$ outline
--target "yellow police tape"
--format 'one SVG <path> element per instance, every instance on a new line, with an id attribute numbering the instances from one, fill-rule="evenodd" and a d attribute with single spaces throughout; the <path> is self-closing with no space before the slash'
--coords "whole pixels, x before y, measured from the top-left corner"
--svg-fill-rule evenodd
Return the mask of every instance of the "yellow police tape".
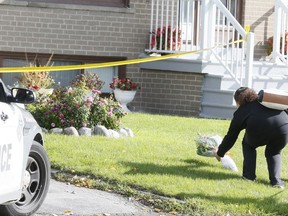
<path id="1" fill-rule="evenodd" d="M 136 64 L 155 61 L 164 60 L 166 59 L 178 57 L 190 54 L 200 53 L 201 52 L 210 50 L 216 48 L 217 46 L 214 47 L 205 49 L 186 52 L 184 52 L 173 54 L 169 54 L 162 56 L 155 56 L 144 58 L 140 58 L 136 59 L 119 61 L 89 64 L 77 65 L 53 66 L 28 67 L 12 67 L 0 68 L 0 73 L 12 73 L 23 72 L 21 73 L 32 72 L 53 71 L 62 71 L 73 70 L 86 69 L 97 68 L 110 67 L 124 65 Z M 224 45 L 227 46 L 231 44 L 240 43 L 244 41 L 243 39 L 241 40 L 234 41 L 232 42 Z"/>

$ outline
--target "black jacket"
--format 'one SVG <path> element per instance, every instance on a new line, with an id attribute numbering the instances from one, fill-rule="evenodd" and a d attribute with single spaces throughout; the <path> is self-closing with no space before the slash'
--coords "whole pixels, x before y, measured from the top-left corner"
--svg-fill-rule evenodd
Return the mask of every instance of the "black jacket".
<path id="1" fill-rule="evenodd" d="M 241 130 L 246 129 L 245 134 L 245 138 L 249 145 L 256 147 L 267 144 L 274 137 L 281 134 L 288 134 L 288 116 L 286 112 L 278 110 L 267 108 L 262 105 L 256 100 L 239 107 L 234 113 L 229 129 L 220 146 L 219 146 L 217 154 L 222 158 L 228 150 L 232 148 L 236 141 Z"/>

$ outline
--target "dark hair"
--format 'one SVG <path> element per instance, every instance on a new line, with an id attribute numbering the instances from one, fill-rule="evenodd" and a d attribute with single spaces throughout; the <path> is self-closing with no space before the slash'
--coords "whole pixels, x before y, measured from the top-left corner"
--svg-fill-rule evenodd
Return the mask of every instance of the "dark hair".
<path id="1" fill-rule="evenodd" d="M 258 95 L 253 89 L 246 87 L 241 87 L 235 91 L 234 95 L 234 99 L 239 106 L 241 106 L 253 101 L 257 100 L 258 96 Z"/>

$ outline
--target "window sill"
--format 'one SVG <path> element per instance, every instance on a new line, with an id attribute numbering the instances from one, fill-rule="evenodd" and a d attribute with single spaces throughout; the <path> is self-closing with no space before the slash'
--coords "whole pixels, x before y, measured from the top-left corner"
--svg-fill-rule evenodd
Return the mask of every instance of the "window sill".
<path id="1" fill-rule="evenodd" d="M 0 5 L 5 5 L 22 6 L 29 7 L 48 8 L 64 9 L 73 10 L 82 10 L 93 11 L 106 12 L 125 13 L 135 13 L 135 10 L 132 8 L 125 8 L 111 7 L 107 7 L 91 5 L 87 5 L 67 4 L 50 3 L 36 2 L 20 1 L 14 0 L 4 0 L 0 2 Z"/>

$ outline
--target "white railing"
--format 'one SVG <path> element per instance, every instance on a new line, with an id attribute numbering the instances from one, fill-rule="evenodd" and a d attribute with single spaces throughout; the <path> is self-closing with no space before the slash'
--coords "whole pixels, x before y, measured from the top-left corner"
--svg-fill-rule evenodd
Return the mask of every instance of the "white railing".
<path id="1" fill-rule="evenodd" d="M 288 1 L 286 0 L 276 0 L 275 3 L 275 18 L 274 23 L 273 44 L 273 48 L 272 55 L 274 62 L 279 62 L 280 60 L 285 63 L 288 64 L 288 16 Z"/>
<path id="2" fill-rule="evenodd" d="M 209 49 L 208 51 L 202 52 L 200 58 L 207 60 L 215 59 L 221 63 L 226 70 L 235 80 L 239 85 L 252 86 L 252 81 L 251 77 L 252 71 L 254 37 L 253 33 L 246 34 L 244 29 L 224 5 L 220 0 L 152 0 L 151 5 L 150 42 L 147 52 L 168 53 Z M 249 39 L 240 43 L 231 43 L 234 41 L 238 41 L 241 39 Z"/>
<path id="3" fill-rule="evenodd" d="M 181 33 L 179 25 L 179 0 L 152 0 L 151 5 L 151 17 L 150 30 L 149 47 L 148 51 L 153 52 L 167 53 L 172 52 L 179 49 L 181 44 Z"/>
<path id="4" fill-rule="evenodd" d="M 254 33 L 247 33 L 237 20 L 223 4 L 220 0 L 203 0 L 203 8 L 202 17 L 203 31 L 202 35 L 206 35 L 202 42 L 202 50 L 206 47 L 215 47 L 207 52 L 202 54 L 202 59 L 209 58 L 209 52 L 224 66 L 226 70 L 237 83 L 240 86 L 252 86 L 253 53 L 254 53 Z"/>

